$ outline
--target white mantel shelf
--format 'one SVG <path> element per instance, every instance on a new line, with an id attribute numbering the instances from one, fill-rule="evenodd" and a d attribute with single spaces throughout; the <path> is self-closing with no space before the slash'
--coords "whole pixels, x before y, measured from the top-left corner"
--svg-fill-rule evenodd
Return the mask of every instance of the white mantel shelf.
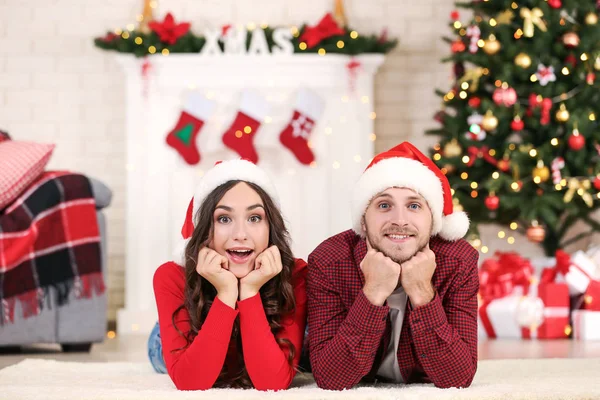
<path id="1" fill-rule="evenodd" d="M 125 307 L 118 312 L 118 330 L 120 334 L 149 332 L 156 320 L 156 309 L 152 285 L 153 272 L 162 263 L 171 259 L 188 203 L 203 172 L 220 160 L 238 158 L 237 154 L 224 147 L 220 138 L 235 117 L 242 89 L 254 89 L 271 103 L 270 122 L 262 124 L 255 136 L 255 145 L 260 158 L 258 164 L 270 174 L 277 188 L 293 242 L 292 248 L 296 256 L 306 259 L 309 253 L 324 239 L 351 226 L 349 201 L 352 187 L 373 155 L 374 149 L 370 136 L 374 131 L 372 119 L 374 76 L 385 57 L 379 53 L 352 57 L 333 54 L 253 55 L 228 55 L 210 56 L 183 54 L 149 56 L 151 67 L 145 80 L 140 73 L 145 59 L 120 54 L 116 58 L 126 73 L 126 145 L 127 173 Z M 316 124 L 311 139 L 317 163 L 315 168 L 302 166 L 278 140 L 279 134 L 291 118 L 295 93 L 300 88 L 308 88 L 321 95 L 326 104 L 323 116 Z M 197 141 L 202 158 L 200 164 L 190 167 L 165 142 L 166 135 L 176 125 L 186 93 L 191 90 L 201 91 L 217 103 L 216 111 L 203 127 Z M 360 62 L 352 93 L 347 64 L 352 60 Z"/>

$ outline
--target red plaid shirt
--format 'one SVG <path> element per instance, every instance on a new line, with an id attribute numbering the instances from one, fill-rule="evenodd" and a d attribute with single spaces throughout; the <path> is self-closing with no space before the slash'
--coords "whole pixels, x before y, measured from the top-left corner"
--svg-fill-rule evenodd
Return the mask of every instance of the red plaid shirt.
<path id="1" fill-rule="evenodd" d="M 360 265 L 367 252 L 366 242 L 352 231 L 348 230 L 330 238 L 317 247 L 309 257 L 307 289 L 308 305 L 309 351 L 313 374 L 316 382 L 320 388 L 339 390 L 353 387 L 363 379 L 373 380 L 382 360 L 391 336 L 391 328 L 388 305 L 376 306 L 370 303 L 362 291 L 365 281 Z M 401 374 L 405 383 L 430 382 L 439 387 L 466 387 L 470 385 L 477 369 L 477 293 L 479 288 L 477 251 L 464 240 L 449 242 L 434 236 L 430 242 L 430 247 L 436 256 L 436 269 L 431 281 L 437 293 L 429 304 L 413 309 L 409 303 L 406 307 L 397 354 Z"/>

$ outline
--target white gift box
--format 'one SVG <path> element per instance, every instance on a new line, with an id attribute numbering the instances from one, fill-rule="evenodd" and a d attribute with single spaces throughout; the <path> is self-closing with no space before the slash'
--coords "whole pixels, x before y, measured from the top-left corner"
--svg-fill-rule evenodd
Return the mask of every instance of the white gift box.
<path id="1" fill-rule="evenodd" d="M 600 340 L 600 311 L 575 310 L 572 314 L 573 324 L 573 335 L 575 339 L 582 340 Z"/>

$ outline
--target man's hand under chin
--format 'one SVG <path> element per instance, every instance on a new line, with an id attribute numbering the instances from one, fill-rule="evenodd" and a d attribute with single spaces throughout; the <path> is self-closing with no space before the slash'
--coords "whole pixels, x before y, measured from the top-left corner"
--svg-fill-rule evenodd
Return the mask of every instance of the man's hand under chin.
<path id="1" fill-rule="evenodd" d="M 431 283 L 432 277 L 436 267 L 435 255 L 427 243 L 423 249 L 416 253 L 413 257 L 401 264 L 401 271 L 400 278 L 401 284 L 409 298 L 413 307 L 417 307 L 425 305 L 432 301 L 435 296 L 435 291 Z"/>

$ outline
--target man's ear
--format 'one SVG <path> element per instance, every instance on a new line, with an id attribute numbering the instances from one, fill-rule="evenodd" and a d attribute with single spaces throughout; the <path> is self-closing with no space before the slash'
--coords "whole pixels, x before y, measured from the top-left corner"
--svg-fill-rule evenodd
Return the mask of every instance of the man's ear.
<path id="1" fill-rule="evenodd" d="M 363 215 L 361 219 L 361 230 L 362 236 L 366 236 L 367 228 L 366 230 L 366 225 L 365 216 Z"/>

